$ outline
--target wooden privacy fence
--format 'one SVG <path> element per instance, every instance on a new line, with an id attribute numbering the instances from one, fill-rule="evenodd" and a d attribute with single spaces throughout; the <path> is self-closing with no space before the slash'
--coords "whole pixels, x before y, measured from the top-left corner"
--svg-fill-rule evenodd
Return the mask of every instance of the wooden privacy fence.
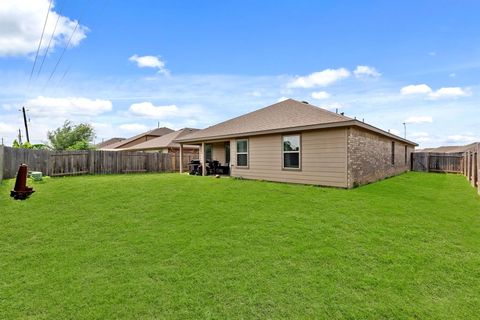
<path id="1" fill-rule="evenodd" d="M 480 142 L 471 146 L 465 151 L 463 161 L 463 168 L 462 173 L 475 189 L 476 187 L 480 195 Z"/>
<path id="2" fill-rule="evenodd" d="M 463 158 L 464 158 L 462 153 L 454 153 L 452 154 L 444 153 L 413 152 L 412 155 L 412 171 L 434 172 L 457 173 L 463 173 Z"/>
<path id="3" fill-rule="evenodd" d="M 464 152 L 458 153 L 439 153 L 417 152 L 412 153 L 412 171 L 435 172 L 458 173 L 465 175 L 472 185 L 473 187 L 478 189 L 480 195 L 480 143 L 478 143 L 473 145 Z"/>
<path id="4" fill-rule="evenodd" d="M 6 179 L 15 177 L 19 164 L 24 163 L 28 165 L 30 171 L 41 171 L 44 175 L 57 176 L 63 176 L 85 174 L 110 174 L 131 173 L 154 172 L 172 172 L 179 171 L 180 165 L 178 156 L 174 154 L 118 151 L 99 151 L 95 150 L 81 151 L 55 151 L 41 150 L 19 149 L 0 146 L 0 178 Z M 183 167 L 186 172 L 188 169 L 188 163 L 196 156 L 192 155 L 185 155 L 183 158 Z"/>

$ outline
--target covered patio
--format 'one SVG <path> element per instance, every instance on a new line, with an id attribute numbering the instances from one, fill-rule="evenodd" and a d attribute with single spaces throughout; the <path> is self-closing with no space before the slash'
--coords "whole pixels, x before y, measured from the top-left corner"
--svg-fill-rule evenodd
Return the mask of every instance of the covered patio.
<path id="1" fill-rule="evenodd" d="M 210 141 L 195 144 L 200 147 L 199 154 L 199 158 L 198 162 L 192 161 L 189 171 L 190 173 L 204 176 L 209 175 L 230 175 L 231 163 L 231 159 L 230 140 L 223 140 L 219 141 Z M 184 153 L 184 147 L 183 143 L 180 143 L 180 150 L 179 154 L 181 163 L 183 163 Z M 180 173 L 184 172 L 182 167 Z M 192 146 L 192 143 L 188 144 Z"/>

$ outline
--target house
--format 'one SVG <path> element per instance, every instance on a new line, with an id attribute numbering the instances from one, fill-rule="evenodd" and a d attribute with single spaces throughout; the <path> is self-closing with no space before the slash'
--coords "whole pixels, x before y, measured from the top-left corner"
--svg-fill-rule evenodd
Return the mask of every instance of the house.
<path id="1" fill-rule="evenodd" d="M 160 127 L 162 128 L 157 128 L 140 134 L 130 138 L 126 139 L 98 148 L 100 150 L 112 150 L 123 149 L 128 148 L 141 143 L 151 140 L 155 138 L 160 137 L 166 134 L 174 132 L 174 130 L 164 127 Z"/>
<path id="2" fill-rule="evenodd" d="M 465 152 L 478 144 L 478 142 L 477 142 L 466 145 L 460 146 L 442 146 L 434 148 L 427 148 L 415 150 L 416 153 L 445 153 L 454 154 L 452 153 L 458 154 L 462 154 Z"/>
<path id="3" fill-rule="evenodd" d="M 200 145 L 200 160 L 204 168 L 207 161 L 216 160 L 223 164 L 230 165 L 230 176 L 252 179 L 350 188 L 375 181 L 407 171 L 410 167 L 410 156 L 417 144 L 363 122 L 299 101 L 289 99 L 261 109 L 192 133 L 176 140 L 180 145 L 180 157 L 183 153 L 183 145 Z"/>
<path id="4" fill-rule="evenodd" d="M 115 144 L 124 140 L 125 140 L 125 138 L 121 138 L 115 137 L 113 138 L 111 138 L 95 145 L 95 148 L 100 149 L 108 148 L 107 146 L 114 144 Z"/>
<path id="5" fill-rule="evenodd" d="M 158 152 L 172 154 L 177 156 L 179 155 L 180 145 L 179 143 L 174 142 L 174 140 L 181 138 L 194 132 L 199 130 L 198 129 L 188 128 L 184 128 L 177 131 L 172 132 L 129 147 L 120 150 L 127 151 L 137 151 L 154 152 Z M 194 158 L 198 159 L 199 149 L 200 147 L 197 145 L 183 145 L 183 155 L 193 159 Z"/>

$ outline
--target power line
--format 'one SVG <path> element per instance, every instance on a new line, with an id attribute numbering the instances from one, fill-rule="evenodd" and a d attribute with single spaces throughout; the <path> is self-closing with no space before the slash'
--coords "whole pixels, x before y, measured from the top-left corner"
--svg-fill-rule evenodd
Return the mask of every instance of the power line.
<path id="1" fill-rule="evenodd" d="M 85 14 L 86 7 L 84 7 L 81 14 L 80 13 L 80 18 L 78 19 L 74 28 L 71 34 L 67 43 L 64 47 L 59 58 L 56 63 L 44 87 L 43 88 L 44 91 L 48 85 L 53 77 L 59 65 L 63 58 L 66 51 L 70 45 L 73 38 L 73 37 L 78 29 L 80 21 L 83 17 L 84 12 Z"/>
<path id="2" fill-rule="evenodd" d="M 34 61 L 30 75 L 29 80 L 29 85 L 32 78 L 36 63 L 38 57 L 42 42 L 48 19 L 49 13 L 51 9 L 52 1 L 53 0 L 50 0 L 48 9 L 45 20 L 41 35 L 40 39 L 36 53 Z"/>
<path id="3" fill-rule="evenodd" d="M 58 66 L 63 58 L 64 55 L 69 46 L 74 35 L 79 25 L 79 20 L 77 20 L 77 22 L 71 35 L 59 58 L 56 63 L 52 72 L 49 77 L 45 86 L 46 87 L 52 78 L 57 69 Z"/>
<path id="4" fill-rule="evenodd" d="M 61 17 L 60 12 L 62 10 L 57 10 L 57 19 L 52 33 L 46 50 L 42 60 L 41 64 L 37 73 L 37 79 L 40 74 L 46 58 L 49 52 L 50 47 L 56 31 L 59 21 Z"/>
<path id="5" fill-rule="evenodd" d="M 66 51 L 70 45 L 73 37 L 76 31 L 77 31 L 84 14 L 87 9 L 86 5 L 83 9 L 79 19 L 78 19 L 73 31 L 69 39 L 67 44 L 63 49 L 61 54 L 57 62 L 44 87 L 43 86 L 43 90 L 45 90 L 53 77 L 57 69 L 63 58 Z M 61 83 L 64 79 L 70 72 L 73 64 L 73 61 L 67 68 L 56 85 L 57 86 L 61 84 Z M 99 11 L 99 13 L 103 12 L 106 8 L 109 3 L 109 0 L 105 0 L 103 6 Z M 87 0 L 86 3 L 90 2 L 91 1 Z"/>

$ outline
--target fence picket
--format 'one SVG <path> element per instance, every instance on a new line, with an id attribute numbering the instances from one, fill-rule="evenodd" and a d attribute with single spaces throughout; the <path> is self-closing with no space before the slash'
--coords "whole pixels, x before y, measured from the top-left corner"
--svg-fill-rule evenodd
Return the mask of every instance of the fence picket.
<path id="1" fill-rule="evenodd" d="M 5 179 L 14 178 L 20 164 L 25 163 L 29 166 L 29 171 L 40 171 L 45 175 L 57 176 L 81 174 L 112 174 L 140 172 L 168 172 L 177 171 L 180 165 L 174 165 L 178 160 L 173 154 L 155 153 L 112 151 L 100 151 L 96 150 L 82 151 L 54 151 L 42 150 L 20 149 L 0 146 L 0 177 Z M 194 157 L 185 157 L 184 164 L 187 164 Z"/>

